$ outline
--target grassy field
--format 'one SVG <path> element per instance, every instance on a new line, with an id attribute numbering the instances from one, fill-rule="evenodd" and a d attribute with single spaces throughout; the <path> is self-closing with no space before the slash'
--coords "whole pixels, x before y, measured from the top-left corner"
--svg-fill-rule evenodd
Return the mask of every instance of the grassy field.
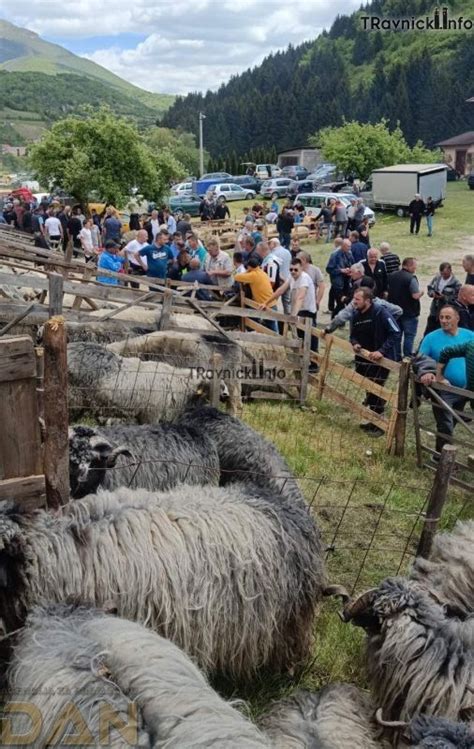
<path id="1" fill-rule="evenodd" d="M 280 402 L 252 402 L 245 405 L 243 419 L 272 440 L 282 452 L 297 475 L 322 531 L 324 542 L 335 547 L 328 555 L 328 566 L 331 582 L 340 583 L 360 591 L 380 582 L 386 576 L 406 572 L 413 557 L 420 531 L 419 514 L 426 500 L 433 478 L 433 473 L 416 467 L 413 432 L 410 413 L 406 457 L 402 459 L 387 456 L 384 441 L 371 439 L 359 428 L 358 419 L 341 407 L 327 400 L 320 402 L 311 398 L 304 410 L 295 404 Z M 407 220 L 388 215 L 379 215 L 371 236 L 373 246 L 383 240 L 390 242 L 395 252 L 402 256 L 413 255 L 419 259 L 420 280 L 422 284 L 433 274 L 443 259 L 452 261 L 457 276 L 464 280 L 461 264 L 462 254 L 473 250 L 472 218 L 474 205 L 474 193 L 463 183 L 448 184 L 448 198 L 435 217 L 434 236 L 429 238 L 424 233 L 411 237 Z M 309 667 L 298 681 L 269 679 L 256 683 L 252 691 L 240 695 L 249 700 L 251 712 L 257 713 L 271 699 L 292 691 L 297 686 L 314 689 L 335 681 L 350 681 L 363 686 L 366 682 L 363 664 L 363 636 L 360 630 L 342 623 L 337 614 L 338 602 L 324 602 L 315 624 L 315 645 Z M 451 528 L 457 518 L 473 517 L 473 503 L 467 502 L 465 493 L 451 489 L 440 527 Z M 310 250 L 315 262 L 325 268 L 330 245 L 314 242 L 303 246 Z M 232 215 L 241 216 L 243 204 L 232 203 Z"/>

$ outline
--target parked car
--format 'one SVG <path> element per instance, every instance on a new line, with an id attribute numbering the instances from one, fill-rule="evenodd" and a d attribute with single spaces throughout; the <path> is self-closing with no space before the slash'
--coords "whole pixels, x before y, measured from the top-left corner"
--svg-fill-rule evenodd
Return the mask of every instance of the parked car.
<path id="1" fill-rule="evenodd" d="M 175 185 L 171 188 L 172 194 L 179 195 L 192 194 L 192 182 L 183 182 Z"/>
<path id="2" fill-rule="evenodd" d="M 304 167 L 297 165 L 289 165 L 291 166 L 286 166 L 281 169 L 281 176 L 284 177 L 290 178 L 294 180 L 301 180 L 305 179 L 308 174 L 308 170 Z"/>
<path id="3" fill-rule="evenodd" d="M 261 192 L 260 191 L 261 185 L 261 180 L 254 176 L 248 175 L 240 175 L 233 178 L 233 183 L 237 184 L 245 189 L 249 189 L 253 190 L 257 193 Z"/>
<path id="4" fill-rule="evenodd" d="M 260 193 L 262 197 L 270 197 L 273 199 L 281 198 L 286 196 L 288 189 L 293 180 L 286 178 L 276 178 L 263 181 L 261 186 Z"/>
<path id="5" fill-rule="evenodd" d="M 255 197 L 257 191 L 247 188 L 245 188 L 238 184 L 232 183 L 215 184 L 209 188 L 208 193 L 212 195 L 215 199 L 228 201 L 237 200 L 249 200 Z"/>
<path id="6" fill-rule="evenodd" d="M 468 177 L 467 181 L 469 188 L 469 189 L 473 190 L 474 188 L 474 171 L 471 171 L 471 172 Z"/>
<path id="7" fill-rule="evenodd" d="M 257 178 L 261 180 L 265 180 L 274 177 L 278 177 L 281 175 L 281 171 L 280 167 L 274 164 L 257 164 L 253 162 L 243 162 L 239 165 L 242 167 L 245 167 L 248 174 Z"/>
<path id="8" fill-rule="evenodd" d="M 182 211 L 183 213 L 187 213 L 191 216 L 199 216 L 199 207 L 201 200 L 200 198 L 194 195 L 176 195 L 174 196 L 170 196 L 168 200 L 168 204 L 172 212 Z"/>
<path id="9" fill-rule="evenodd" d="M 293 180 L 291 181 L 287 191 L 286 196 L 290 198 L 294 198 L 297 195 L 303 192 L 311 192 L 313 189 L 313 181 L 305 179 L 307 180 L 299 180 L 301 181 Z"/>
<path id="10" fill-rule="evenodd" d="M 348 193 L 311 192 L 306 193 L 302 193 L 295 199 L 294 204 L 298 203 L 304 206 L 308 215 L 317 215 L 319 212 L 322 201 L 327 205 L 331 199 L 341 200 L 348 208 L 352 199 L 357 199 L 355 195 Z M 365 205 L 364 217 L 369 217 L 369 225 L 373 226 L 376 222 L 374 211 L 366 206 Z"/>
<path id="11" fill-rule="evenodd" d="M 332 182 L 327 182 L 322 184 L 316 183 L 318 190 L 322 192 L 330 192 L 337 193 L 345 191 L 350 188 L 350 184 L 346 181 L 336 181 Z"/>
<path id="12" fill-rule="evenodd" d="M 215 180 L 228 181 L 233 179 L 231 174 L 224 172 L 215 172 L 213 173 L 208 173 L 201 176 L 199 180 Z"/>

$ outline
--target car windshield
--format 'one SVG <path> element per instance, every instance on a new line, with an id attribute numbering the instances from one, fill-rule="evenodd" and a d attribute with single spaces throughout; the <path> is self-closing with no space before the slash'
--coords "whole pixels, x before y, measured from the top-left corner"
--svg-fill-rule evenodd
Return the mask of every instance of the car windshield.
<path id="1" fill-rule="evenodd" d="M 267 180 L 262 183 L 262 187 L 270 187 L 272 185 L 272 181 L 271 180 Z"/>

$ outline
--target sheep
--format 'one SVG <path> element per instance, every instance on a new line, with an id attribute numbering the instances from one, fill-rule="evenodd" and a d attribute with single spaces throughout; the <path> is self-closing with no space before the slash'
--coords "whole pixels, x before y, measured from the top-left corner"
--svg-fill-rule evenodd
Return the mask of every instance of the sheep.
<path id="1" fill-rule="evenodd" d="M 441 533 L 435 537 L 429 560 L 418 556 L 415 561 L 409 577 L 426 590 L 434 599 L 447 606 L 455 613 L 464 616 L 474 613 L 474 520 L 459 522 L 451 533 Z"/>
<path id="2" fill-rule="evenodd" d="M 448 616 L 446 610 L 413 582 L 400 578 L 388 578 L 377 588 L 364 594 L 344 608 L 344 617 L 367 631 L 367 666 L 373 691 L 379 697 L 385 717 L 389 720 L 408 721 L 419 713 L 447 718 L 455 721 L 467 719 L 474 714 L 472 694 L 474 687 L 474 617 L 464 620 Z"/>
<path id="3" fill-rule="evenodd" d="M 99 486 L 109 490 L 122 486 L 152 490 L 165 491 L 180 483 L 197 484 L 217 484 L 219 477 L 219 460 L 216 448 L 208 436 L 199 433 L 193 429 L 171 424 L 145 425 L 133 425 L 129 424 L 98 428 L 76 425 L 69 430 L 69 468 L 71 495 L 74 499 L 83 497 L 96 491 Z"/>
<path id="4" fill-rule="evenodd" d="M 139 336 L 154 332 L 152 327 L 147 327 L 137 326 L 131 327 L 130 324 L 122 320 L 110 319 L 112 320 L 98 321 L 95 324 L 67 321 L 67 337 L 68 343 L 77 342 L 92 342 L 105 345 L 125 339 L 129 336 Z"/>
<path id="5" fill-rule="evenodd" d="M 422 715 L 417 716 L 409 723 L 401 721 L 386 721 L 382 719 L 380 709 L 376 713 L 376 720 L 385 730 L 388 728 L 392 737 L 391 745 L 400 749 L 411 747 L 418 749 L 474 749 L 474 734 L 468 724 L 460 722 L 453 722 L 445 719 Z"/>
<path id="6" fill-rule="evenodd" d="M 151 327 L 156 330 L 161 318 L 161 307 L 153 309 L 146 309 L 137 305 L 118 312 L 114 317 L 115 320 L 121 320 L 134 323 L 143 327 Z M 187 330 L 200 330 L 215 331 L 215 327 L 209 321 L 199 314 L 190 314 L 173 312 L 170 317 L 168 324 L 168 328 L 183 328 Z M 90 313 L 94 317 L 101 318 L 111 310 L 99 309 Z"/>
<path id="7" fill-rule="evenodd" d="M 252 483 L 271 490 L 275 499 L 284 498 L 295 504 L 306 508 L 306 503 L 290 468 L 275 446 L 243 422 L 214 408 L 204 406 L 185 411 L 179 419 L 180 424 L 193 427 L 202 433 L 210 436 L 217 446 L 221 473 L 221 484 L 226 485 L 235 481 Z"/>
<path id="8" fill-rule="evenodd" d="M 9 672 L 9 700 L 4 707 L 4 720 L 18 737 L 35 733 L 29 716 L 34 712 L 43 718 L 38 723 L 38 734 L 30 744 L 35 749 L 55 744 L 91 746 L 105 743 L 115 749 L 132 746 L 183 749 L 218 746 L 228 749 L 270 749 L 270 744 L 255 726 L 215 692 L 189 658 L 174 645 L 141 625 L 111 616 L 88 607 L 52 605 L 36 608 L 31 614 L 15 649 Z M 28 701 L 28 713 L 17 713 L 13 703 Z"/>
<path id="9" fill-rule="evenodd" d="M 199 395 L 204 394 L 205 386 L 202 379 L 189 369 L 176 368 L 161 362 L 143 362 L 135 358 L 123 358 L 108 351 L 97 343 L 68 343 L 69 400 L 72 408 L 93 411 L 97 408 L 107 409 L 110 416 L 128 414 L 142 424 L 158 421 L 164 418 L 170 421 L 178 415 Z"/>
<path id="10" fill-rule="evenodd" d="M 331 684 L 317 693 L 300 690 L 290 697 L 276 702 L 260 721 L 260 726 L 271 740 L 274 749 L 305 749 L 309 747 L 331 749 L 379 749 L 390 746 L 380 738 L 381 730 L 373 720 L 374 710 L 369 696 L 351 684 Z"/>
<path id="11" fill-rule="evenodd" d="M 146 624 L 184 649 L 208 673 L 221 673 L 240 680 L 249 680 L 262 668 L 281 674 L 303 665 L 311 649 L 313 616 L 327 582 L 314 524 L 306 512 L 275 503 L 267 491 L 237 484 L 223 488 L 178 486 L 167 494 L 121 488 L 112 492 L 102 491 L 66 505 L 58 517 L 43 509 L 32 516 L 0 515 L 0 613 L 8 633 L 19 628 L 31 607 L 45 601 L 58 602 L 72 597 L 76 602 L 92 602 L 99 606 L 112 597 L 116 600 L 119 615 Z"/>

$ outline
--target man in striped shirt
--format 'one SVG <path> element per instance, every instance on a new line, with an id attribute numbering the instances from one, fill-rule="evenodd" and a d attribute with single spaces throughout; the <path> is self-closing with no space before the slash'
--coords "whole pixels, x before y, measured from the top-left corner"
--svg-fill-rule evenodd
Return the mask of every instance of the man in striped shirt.
<path id="1" fill-rule="evenodd" d="M 394 253 L 390 252 L 390 244 L 387 242 L 383 242 L 379 244 L 379 249 L 382 257 L 380 258 L 384 261 L 386 268 L 387 274 L 389 275 L 392 273 L 400 270 L 400 260 L 399 256 Z"/>

